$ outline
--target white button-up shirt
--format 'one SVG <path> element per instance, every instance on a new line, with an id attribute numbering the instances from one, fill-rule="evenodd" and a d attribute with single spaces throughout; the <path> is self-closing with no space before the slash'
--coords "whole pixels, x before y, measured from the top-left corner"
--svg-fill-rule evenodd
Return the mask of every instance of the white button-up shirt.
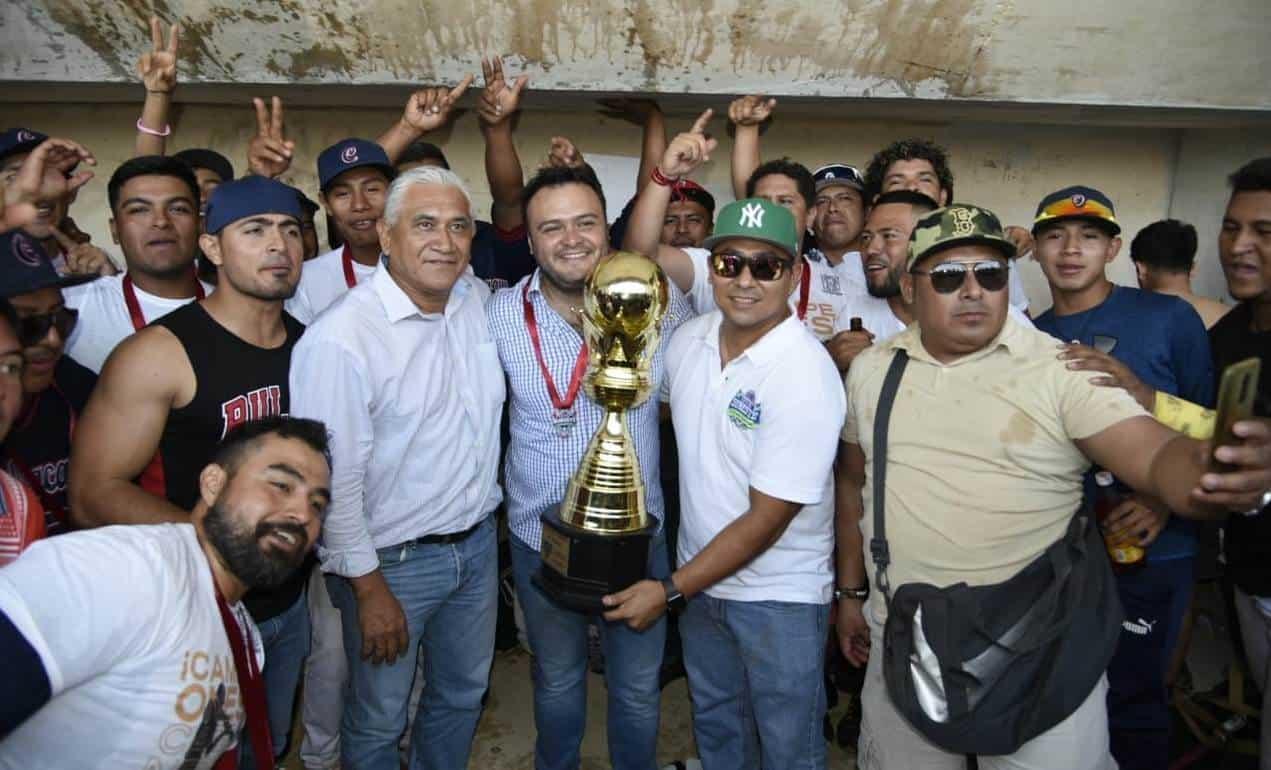
<path id="1" fill-rule="evenodd" d="M 483 306 L 489 290 L 469 273 L 458 279 L 443 313 L 424 315 L 395 282 L 383 261 L 371 277 L 336 302 L 309 327 L 292 353 L 291 376 L 291 415 L 322 420 L 330 431 L 332 456 L 332 501 L 322 530 L 322 570 L 355 578 L 378 568 L 377 550 L 427 535 L 459 532 L 474 526 L 503 499 L 497 478 L 501 408 L 505 397 L 504 379 Z"/>
<path id="2" fill-rule="evenodd" d="M 677 564 L 686 564 L 725 528 L 750 510 L 749 489 L 803 506 L 777 541 L 740 569 L 706 589 L 707 594 L 720 599 L 742 601 L 780 601 L 819 604 L 831 601 L 834 500 L 831 470 L 846 409 L 845 395 L 837 370 L 822 344 L 792 314 L 722 368 L 720 363 L 719 336 L 722 314 L 717 311 L 687 323 L 674 336 L 666 352 L 667 381 L 680 461 L 681 520 Z"/>
<path id="3" fill-rule="evenodd" d="M 488 305 L 489 323 L 498 345 L 499 356 L 510 385 L 510 441 L 505 462 L 509 523 L 512 533 L 533 550 L 540 548 L 541 515 L 560 503 L 590 441 L 599 426 L 604 412 L 580 387 L 575 403 L 576 422 L 564 437 L 552 422 L 554 408 L 532 346 L 525 320 L 523 290 L 527 282 L 538 328 L 543 358 L 559 393 L 564 396 L 583 341 L 580 333 L 554 311 L 540 291 L 540 271 L 536 271 L 512 287 L 498 291 Z M 660 327 L 662 336 L 652 362 L 652 391 L 648 400 L 625 414 L 645 487 L 647 511 L 660 522 L 665 517 L 660 477 L 659 407 L 658 395 L 664 372 L 664 352 L 670 336 L 692 313 L 687 301 L 677 288 L 670 286 L 670 305 Z"/>

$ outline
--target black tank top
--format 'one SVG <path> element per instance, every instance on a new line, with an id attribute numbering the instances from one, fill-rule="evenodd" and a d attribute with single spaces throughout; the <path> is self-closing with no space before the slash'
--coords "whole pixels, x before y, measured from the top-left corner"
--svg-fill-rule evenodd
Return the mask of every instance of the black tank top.
<path id="1" fill-rule="evenodd" d="M 305 327 L 284 311 L 283 320 L 287 337 L 283 345 L 272 349 L 261 348 L 244 341 L 214 320 L 198 301 L 186 305 L 152 322 L 167 329 L 181 342 L 195 375 L 196 389 L 193 399 L 185 406 L 170 411 L 155 458 L 138 481 L 148 492 L 165 498 L 185 510 L 192 510 L 199 497 L 199 475 L 211 458 L 215 448 L 228 431 L 250 420 L 289 412 L 289 371 L 292 352 Z M 301 570 L 284 585 L 270 592 L 253 590 L 244 598 L 250 613 L 259 623 L 288 609 L 300 596 L 308 570 Z"/>

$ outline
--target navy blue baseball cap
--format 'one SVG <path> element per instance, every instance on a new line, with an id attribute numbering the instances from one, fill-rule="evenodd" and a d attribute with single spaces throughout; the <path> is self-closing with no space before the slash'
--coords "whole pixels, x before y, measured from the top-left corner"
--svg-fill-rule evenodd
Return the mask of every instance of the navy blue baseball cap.
<path id="1" fill-rule="evenodd" d="M 396 172 L 382 147 L 373 141 L 356 138 L 347 138 L 336 143 L 322 151 L 318 158 L 318 171 L 320 190 L 325 192 L 338 176 L 352 169 L 366 166 L 378 168 L 391 180 L 395 177 Z"/>
<path id="2" fill-rule="evenodd" d="M 53 266 L 40 244 L 32 237 L 19 230 L 0 235 L 0 297 L 8 298 L 48 288 L 60 288 L 82 284 L 97 279 L 97 275 L 60 275 Z"/>
<path id="3" fill-rule="evenodd" d="M 181 159 L 195 169 L 203 168 L 212 171 L 220 177 L 222 182 L 228 182 L 234 178 L 234 172 L 232 164 L 225 156 L 213 150 L 204 148 L 191 148 L 175 153 L 173 157 Z"/>
<path id="4" fill-rule="evenodd" d="M 863 192 L 865 185 L 863 177 L 859 170 L 853 166 L 845 164 L 830 164 L 822 166 L 814 171 L 812 175 L 815 182 L 815 188 L 817 192 L 827 187 L 837 185 L 845 185 Z"/>
<path id="5" fill-rule="evenodd" d="M 0 134 L 0 159 L 19 153 L 29 152 L 45 141 L 48 137 L 42 133 L 19 127 L 9 129 Z"/>
<path id="6" fill-rule="evenodd" d="M 207 203 L 205 218 L 206 233 L 216 235 L 226 226 L 236 221 L 259 214 L 272 213 L 290 216 L 301 222 L 302 212 L 297 189 L 283 183 L 262 176 L 250 175 L 239 179 L 221 184 L 212 193 Z"/>

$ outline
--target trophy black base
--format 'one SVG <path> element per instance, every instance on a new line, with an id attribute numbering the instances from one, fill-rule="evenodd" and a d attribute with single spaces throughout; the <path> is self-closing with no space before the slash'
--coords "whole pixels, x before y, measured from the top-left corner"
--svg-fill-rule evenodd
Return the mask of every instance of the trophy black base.
<path id="1" fill-rule="evenodd" d="M 532 576 L 532 582 L 552 600 L 565 608 L 587 614 L 601 614 L 604 610 L 602 597 L 622 590 L 647 577 L 649 550 L 654 524 L 634 533 L 616 534 L 600 534 L 579 529 L 563 522 L 559 517 L 558 509 L 554 508 L 541 516 L 543 527 L 541 552 L 543 566 Z"/>

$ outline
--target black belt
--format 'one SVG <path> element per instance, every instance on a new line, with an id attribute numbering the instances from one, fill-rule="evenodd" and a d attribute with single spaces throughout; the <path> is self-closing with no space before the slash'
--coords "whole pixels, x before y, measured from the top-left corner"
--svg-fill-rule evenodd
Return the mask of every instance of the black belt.
<path id="1" fill-rule="evenodd" d="M 427 535 L 406 541 L 398 546 L 391 546 L 394 548 L 411 544 L 418 545 L 445 544 L 452 544 L 462 542 L 468 538 L 483 524 L 486 519 L 484 517 L 468 529 L 458 532 Z"/>

